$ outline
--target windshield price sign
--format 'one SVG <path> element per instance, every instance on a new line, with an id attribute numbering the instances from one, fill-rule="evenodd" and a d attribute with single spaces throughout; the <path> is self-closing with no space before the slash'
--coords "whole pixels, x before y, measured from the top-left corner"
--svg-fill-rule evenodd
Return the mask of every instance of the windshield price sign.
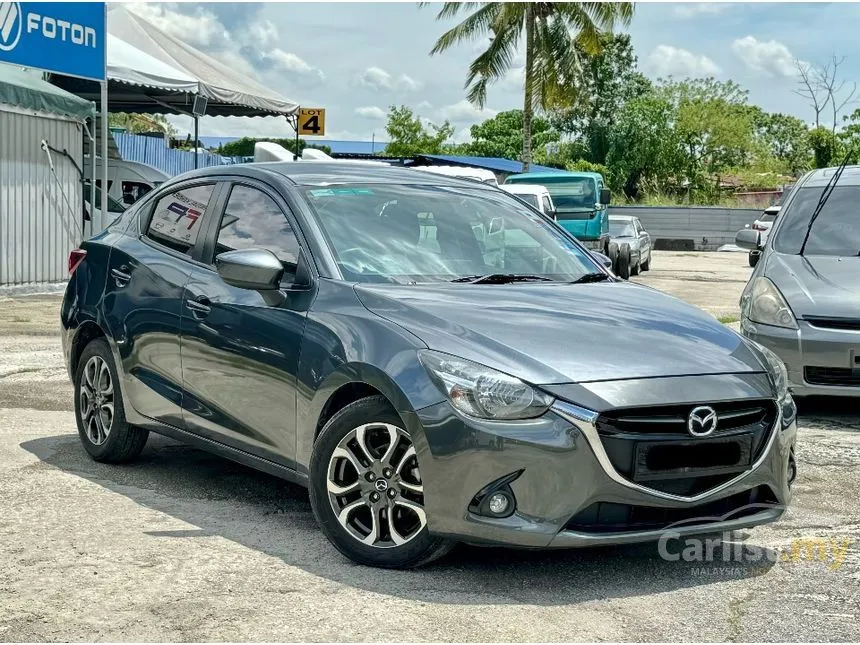
<path id="1" fill-rule="evenodd" d="M 38 69 L 60 74 L 101 81 L 105 80 L 106 60 L 106 11 L 104 2 L 0 2 L 0 62 Z"/>

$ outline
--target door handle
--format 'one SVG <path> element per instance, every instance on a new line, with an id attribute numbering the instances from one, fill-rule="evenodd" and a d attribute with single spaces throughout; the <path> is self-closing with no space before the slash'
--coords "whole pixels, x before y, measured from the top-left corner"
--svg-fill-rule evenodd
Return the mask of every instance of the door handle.
<path id="1" fill-rule="evenodd" d="M 131 278 L 129 271 L 129 266 L 124 265 L 119 268 L 111 269 L 111 274 L 114 278 L 117 287 L 121 288 L 127 285 Z"/>
<path id="2" fill-rule="evenodd" d="M 211 310 L 211 301 L 203 295 L 194 300 L 186 300 L 185 303 L 186 308 L 190 310 L 195 318 L 202 318 L 209 314 Z"/>

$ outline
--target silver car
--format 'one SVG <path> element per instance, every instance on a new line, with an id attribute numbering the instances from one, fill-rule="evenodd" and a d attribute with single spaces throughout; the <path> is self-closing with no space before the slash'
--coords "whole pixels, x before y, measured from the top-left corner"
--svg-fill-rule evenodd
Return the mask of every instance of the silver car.
<path id="1" fill-rule="evenodd" d="M 638 217 L 625 215 L 609 215 L 610 243 L 614 243 L 618 249 L 618 274 L 625 278 L 629 275 L 638 275 L 642 271 L 648 271 L 651 267 L 652 258 L 651 253 L 652 245 L 650 236 L 645 230 Z M 629 248 L 628 254 L 623 251 L 625 245 Z M 622 258 L 626 259 L 629 255 L 629 261 L 625 263 Z M 624 274 L 626 269 L 628 274 Z"/>
<path id="2" fill-rule="evenodd" d="M 813 170 L 801 179 L 783 206 L 766 240 L 761 240 L 761 232 L 750 229 L 741 230 L 736 237 L 737 246 L 751 250 L 761 247 L 761 258 L 741 296 L 741 330 L 743 335 L 773 350 L 786 363 L 791 391 L 796 396 L 819 395 L 860 396 L 860 215 L 856 206 L 860 201 L 860 166 L 849 166 L 838 176 L 839 168 Z"/>

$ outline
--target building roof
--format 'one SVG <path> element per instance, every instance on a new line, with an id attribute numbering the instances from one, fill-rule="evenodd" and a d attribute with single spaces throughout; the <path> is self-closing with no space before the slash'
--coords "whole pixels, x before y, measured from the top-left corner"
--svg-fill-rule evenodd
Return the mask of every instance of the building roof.
<path id="1" fill-rule="evenodd" d="M 489 157 L 465 156 L 443 155 L 431 155 L 424 154 L 415 156 L 425 159 L 439 161 L 443 161 L 449 164 L 489 169 L 495 172 L 518 174 L 523 172 L 523 165 L 520 161 L 515 161 L 503 158 Z M 530 164 L 530 169 L 528 174 L 535 172 L 552 173 L 563 172 L 553 168 L 534 164 Z"/>
<path id="2" fill-rule="evenodd" d="M 76 119 L 82 121 L 92 114 L 93 104 L 42 80 L 41 73 L 26 71 L 18 67 L 0 63 L 0 103 L 11 105 L 40 112 L 56 114 Z"/>

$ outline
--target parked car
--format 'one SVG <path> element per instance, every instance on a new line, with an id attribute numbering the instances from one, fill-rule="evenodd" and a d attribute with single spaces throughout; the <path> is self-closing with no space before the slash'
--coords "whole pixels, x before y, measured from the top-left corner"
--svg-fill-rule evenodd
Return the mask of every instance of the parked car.
<path id="1" fill-rule="evenodd" d="M 533 184 L 512 184 L 499 186 L 501 189 L 516 196 L 535 208 L 548 217 L 555 219 L 556 211 L 550 194 L 545 186 Z"/>
<path id="2" fill-rule="evenodd" d="M 609 222 L 611 241 L 619 249 L 616 273 L 623 278 L 638 274 L 642 271 L 647 271 L 651 268 L 652 254 L 652 244 L 650 235 L 645 231 L 638 217 L 623 215 L 610 215 Z"/>
<path id="3" fill-rule="evenodd" d="M 781 208 L 779 205 L 773 205 L 766 208 L 758 219 L 755 220 L 750 229 L 761 232 L 759 238 L 762 246 L 766 242 L 768 234 Z M 761 252 L 761 248 L 757 248 L 749 251 L 749 267 L 755 267 L 760 257 Z"/>
<path id="4" fill-rule="evenodd" d="M 744 229 L 737 234 L 736 245 L 751 250 L 761 249 L 761 257 L 741 297 L 741 329 L 744 336 L 767 346 L 786 363 L 791 391 L 797 396 L 819 395 L 860 396 L 860 256 L 860 219 L 855 206 L 860 202 L 860 166 L 846 167 L 834 188 L 827 185 L 837 175 L 833 168 L 812 171 L 801 178 L 776 219 L 766 241 L 761 241 L 762 231 Z M 819 208 L 819 200 L 832 188 L 832 192 Z"/>
<path id="5" fill-rule="evenodd" d="M 618 280 L 557 224 L 495 187 L 399 168 L 318 162 L 247 164 L 202 169 L 176 177 L 137 202 L 106 230 L 69 255 L 70 277 L 61 309 L 62 345 L 74 389 L 75 414 L 82 447 L 98 462 L 124 462 L 138 456 L 151 430 L 307 486 L 318 525 L 336 548 L 358 563 L 387 567 L 413 567 L 442 556 L 456 540 L 539 549 L 656 540 L 671 522 L 679 535 L 735 529 L 777 520 L 790 500 L 796 424 L 783 366 L 776 357 L 696 308 L 650 288 Z"/>
<path id="6" fill-rule="evenodd" d="M 108 168 L 108 195 L 113 199 L 128 206 L 132 204 L 144 195 L 169 179 L 169 175 L 154 167 L 144 163 L 119 159 L 109 159 Z M 101 189 L 102 181 L 99 174 L 96 179 L 96 186 Z M 101 173 L 101 158 L 97 156 L 97 162 L 98 172 Z M 85 162 L 88 168 L 91 163 L 88 156 Z"/>
<path id="7" fill-rule="evenodd" d="M 430 173 L 462 178 L 497 186 L 498 182 L 496 175 L 491 171 L 487 169 L 462 166 L 439 166 L 430 165 L 426 166 L 411 166 L 412 169 Z"/>

